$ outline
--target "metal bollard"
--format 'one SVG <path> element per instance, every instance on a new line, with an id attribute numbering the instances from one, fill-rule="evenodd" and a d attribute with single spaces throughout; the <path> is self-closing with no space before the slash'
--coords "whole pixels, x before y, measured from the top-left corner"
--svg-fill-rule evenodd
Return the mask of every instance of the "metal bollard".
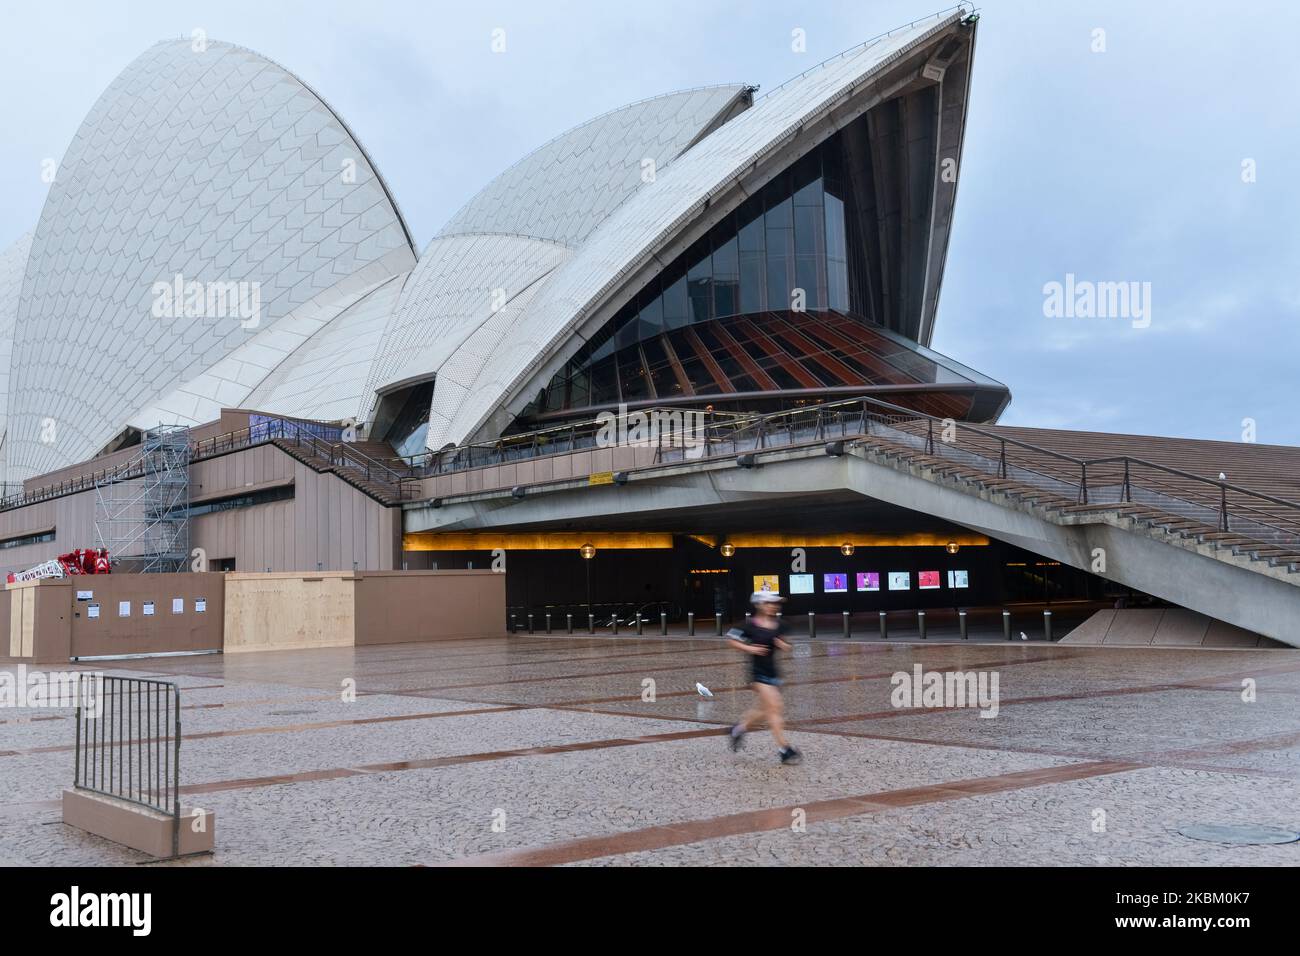
<path id="1" fill-rule="evenodd" d="M 528 632 L 531 634 L 535 633 L 534 618 L 534 614 L 530 612 L 527 616 L 528 622 Z"/>
<path id="2" fill-rule="evenodd" d="M 816 621 L 814 612 L 808 612 L 809 635 L 810 639 L 816 639 Z"/>
<path id="3" fill-rule="evenodd" d="M 643 621 L 642 616 L 638 610 L 636 617 L 636 633 L 639 637 L 643 635 Z"/>
<path id="4" fill-rule="evenodd" d="M 845 610 L 842 614 L 842 633 L 843 639 L 848 640 L 851 638 L 851 633 L 850 612 Z"/>
<path id="5" fill-rule="evenodd" d="M 667 616 L 666 612 L 661 612 L 660 619 L 660 630 L 661 636 L 666 636 L 668 633 L 668 629 Z"/>
<path id="6" fill-rule="evenodd" d="M 1052 626 L 1052 612 L 1049 610 L 1044 610 L 1044 626 L 1045 640 L 1049 642 L 1053 641 Z"/>
<path id="7" fill-rule="evenodd" d="M 926 621 L 926 613 L 923 609 L 917 612 L 919 635 L 921 640 L 927 640 Z"/>
<path id="8" fill-rule="evenodd" d="M 510 633 L 514 634 L 518 632 L 517 614 L 511 614 L 510 619 L 511 622 L 510 627 Z"/>
<path id="9" fill-rule="evenodd" d="M 688 612 L 687 616 L 688 636 L 695 636 L 695 612 Z"/>
<path id="10" fill-rule="evenodd" d="M 550 635 L 552 632 L 552 615 L 549 611 L 545 615 L 545 626 L 546 634 Z"/>
<path id="11" fill-rule="evenodd" d="M 722 637 L 723 633 L 723 616 L 721 612 L 715 612 L 716 636 Z"/>
<path id="12" fill-rule="evenodd" d="M 615 612 L 612 617 L 611 630 L 612 628 L 612 634 L 616 636 L 619 634 L 619 622 L 617 612 Z"/>
<path id="13" fill-rule="evenodd" d="M 961 640 L 968 640 L 968 629 L 967 612 L 963 610 L 964 611 L 959 611 L 959 625 Z"/>
<path id="14" fill-rule="evenodd" d="M 567 625 L 567 632 L 570 636 L 574 633 L 573 624 L 573 613 L 566 613 Z"/>
<path id="15" fill-rule="evenodd" d="M 1003 610 L 1002 614 L 1003 630 L 1004 636 L 1007 641 L 1011 641 L 1011 613 L 1007 610 Z"/>
<path id="16" fill-rule="evenodd" d="M 745 622 L 747 628 L 751 622 L 752 616 L 752 612 L 745 612 Z"/>
<path id="17" fill-rule="evenodd" d="M 882 640 L 887 640 L 888 638 L 887 613 L 884 611 L 879 611 L 879 632 Z"/>
<path id="18" fill-rule="evenodd" d="M 595 617 L 594 613 L 588 613 L 588 619 L 589 633 L 594 635 L 595 629 Z"/>

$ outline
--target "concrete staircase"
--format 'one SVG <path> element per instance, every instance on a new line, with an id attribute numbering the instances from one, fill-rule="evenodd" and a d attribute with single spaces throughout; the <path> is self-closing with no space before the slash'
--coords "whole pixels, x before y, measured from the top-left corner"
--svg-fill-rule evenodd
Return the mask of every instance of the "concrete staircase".
<path id="1" fill-rule="evenodd" d="M 410 471 L 397 457 L 390 444 L 374 441 L 343 443 L 331 443 L 317 439 L 302 441 L 292 438 L 274 438 L 271 443 L 318 473 L 330 472 L 375 500 L 387 506 L 399 506 L 405 498 L 406 488 L 401 479 L 410 475 Z"/>
<path id="2" fill-rule="evenodd" d="M 903 470 L 916 477 L 977 496 L 985 500 L 1022 510 L 1061 526 L 1103 524 L 1153 538 L 1167 544 L 1300 586 L 1300 544 L 1290 546 L 1245 534 L 1222 531 L 1219 526 L 1189 518 L 1167 509 L 1128 503 L 1079 504 L 1078 493 L 1063 480 L 1046 476 L 1033 483 L 1022 478 L 999 477 L 997 461 L 957 461 L 922 451 L 905 442 L 872 435 L 855 441 L 854 446 L 862 449 L 869 460 Z"/>

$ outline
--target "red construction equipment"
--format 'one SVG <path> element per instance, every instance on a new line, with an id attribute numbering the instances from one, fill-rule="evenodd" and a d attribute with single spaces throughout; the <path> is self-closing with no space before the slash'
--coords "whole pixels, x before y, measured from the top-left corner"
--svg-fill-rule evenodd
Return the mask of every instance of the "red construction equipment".
<path id="1" fill-rule="evenodd" d="M 49 578 L 59 578 L 75 575 L 106 574 L 111 573 L 111 563 L 107 549 L 77 549 L 29 569 L 7 574 L 7 582 L 12 583 Z"/>

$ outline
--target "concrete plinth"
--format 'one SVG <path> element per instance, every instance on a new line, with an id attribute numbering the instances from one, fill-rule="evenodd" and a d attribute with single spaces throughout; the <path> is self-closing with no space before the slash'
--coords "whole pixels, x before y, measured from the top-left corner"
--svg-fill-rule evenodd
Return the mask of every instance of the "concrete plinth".
<path id="1" fill-rule="evenodd" d="M 135 804 L 83 790 L 68 788 L 63 791 L 62 802 L 64 823 L 159 858 L 171 857 L 173 849 L 173 817 Z M 213 851 L 216 817 L 215 812 L 182 806 L 179 836 L 179 853 L 183 855 Z"/>

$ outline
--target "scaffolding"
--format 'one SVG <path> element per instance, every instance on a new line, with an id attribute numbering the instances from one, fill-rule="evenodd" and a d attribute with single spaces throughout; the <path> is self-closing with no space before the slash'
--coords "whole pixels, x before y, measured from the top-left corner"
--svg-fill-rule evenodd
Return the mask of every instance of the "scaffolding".
<path id="1" fill-rule="evenodd" d="M 95 520 L 97 547 L 107 548 L 115 569 L 143 572 L 176 572 L 187 570 L 190 556 L 189 509 L 189 465 L 191 449 L 188 428 L 164 427 L 144 432 L 139 453 L 96 484 L 96 511 Z"/>

